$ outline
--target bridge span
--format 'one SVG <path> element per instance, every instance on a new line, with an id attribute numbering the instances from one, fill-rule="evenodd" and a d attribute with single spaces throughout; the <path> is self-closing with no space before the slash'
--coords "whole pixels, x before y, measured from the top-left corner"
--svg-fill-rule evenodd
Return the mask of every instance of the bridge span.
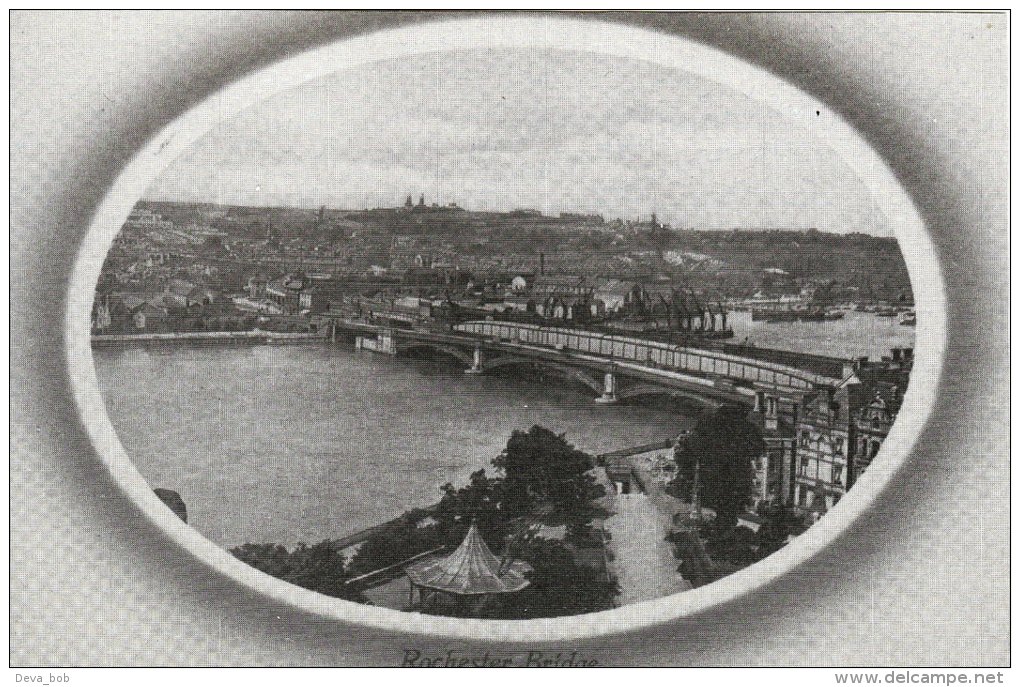
<path id="1" fill-rule="evenodd" d="M 816 388 L 837 386 L 842 380 L 797 367 L 725 353 L 629 337 L 573 329 L 494 321 L 464 321 L 447 330 L 403 328 L 334 317 L 328 326 L 334 339 L 340 332 L 355 336 L 358 348 L 394 355 L 421 348 L 439 351 L 466 364 L 466 374 L 481 374 L 513 366 L 530 366 L 590 388 L 596 395 L 596 402 L 611 403 L 647 395 L 668 395 L 711 407 L 734 402 L 753 406 L 762 392 L 784 399 L 799 399 Z M 847 360 L 846 377 L 854 371 Z"/>

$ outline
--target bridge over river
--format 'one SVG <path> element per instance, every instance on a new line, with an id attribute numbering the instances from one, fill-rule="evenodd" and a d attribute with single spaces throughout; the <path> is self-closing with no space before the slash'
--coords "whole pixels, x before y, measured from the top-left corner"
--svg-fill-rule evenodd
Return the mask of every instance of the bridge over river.
<path id="1" fill-rule="evenodd" d="M 726 352 L 577 329 L 485 320 L 462 322 L 444 329 L 418 327 L 329 316 L 325 323 L 329 337 L 354 337 L 358 348 L 393 355 L 419 349 L 438 351 L 464 362 L 467 374 L 481 374 L 513 366 L 529 366 L 588 387 L 594 392 L 596 403 L 611 403 L 647 395 L 668 395 L 711 407 L 734 402 L 758 407 L 764 395 L 796 402 L 815 389 L 838 386 L 853 374 L 853 360 L 844 361 L 841 376 L 818 373 L 817 356 L 805 356 L 804 365 L 797 367 L 798 353 L 785 351 L 784 363 Z"/>

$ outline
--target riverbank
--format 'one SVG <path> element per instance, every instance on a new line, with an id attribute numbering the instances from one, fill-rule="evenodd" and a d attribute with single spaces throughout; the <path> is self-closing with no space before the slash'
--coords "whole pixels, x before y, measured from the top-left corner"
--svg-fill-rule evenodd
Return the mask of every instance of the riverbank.
<path id="1" fill-rule="evenodd" d="M 209 343 L 230 342 L 241 342 L 285 344 L 322 341 L 326 339 L 325 333 L 298 332 L 272 332 L 257 329 L 245 331 L 196 332 L 175 332 L 161 333 L 92 335 L 90 338 L 92 346 L 98 348 L 136 343 L 157 342 L 205 342 Z"/>

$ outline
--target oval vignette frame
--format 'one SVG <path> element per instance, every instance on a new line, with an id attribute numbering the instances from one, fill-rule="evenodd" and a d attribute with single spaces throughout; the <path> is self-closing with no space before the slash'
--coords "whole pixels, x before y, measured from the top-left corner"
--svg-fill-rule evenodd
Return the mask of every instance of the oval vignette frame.
<path id="1" fill-rule="evenodd" d="M 920 215 L 888 166 L 857 132 L 815 98 L 760 68 L 691 40 L 593 20 L 540 16 L 497 16 L 439 21 L 367 34 L 297 54 L 233 82 L 189 109 L 147 142 L 120 173 L 95 214 L 75 264 L 67 300 L 65 343 L 76 402 L 89 436 L 115 482 L 138 507 L 179 546 L 232 581 L 301 610 L 336 620 L 395 632 L 472 640 L 530 642 L 578 639 L 630 631 L 703 612 L 769 583 L 819 553 L 878 499 L 886 484 L 904 463 L 929 414 L 939 382 L 946 337 L 945 292 L 935 252 Z M 348 67 L 418 54 L 489 48 L 542 48 L 589 52 L 648 61 L 673 70 L 691 71 L 742 93 L 815 131 L 861 179 L 893 229 L 908 268 L 918 316 L 914 367 L 901 410 L 877 458 L 844 499 L 793 543 L 760 562 L 709 585 L 686 592 L 591 614 L 519 621 L 457 619 L 384 609 L 329 597 L 285 583 L 246 565 L 181 521 L 159 500 L 131 461 L 111 424 L 99 389 L 90 344 L 90 316 L 95 288 L 107 253 L 132 208 L 155 178 L 190 146 L 223 120 L 267 97 Z"/>

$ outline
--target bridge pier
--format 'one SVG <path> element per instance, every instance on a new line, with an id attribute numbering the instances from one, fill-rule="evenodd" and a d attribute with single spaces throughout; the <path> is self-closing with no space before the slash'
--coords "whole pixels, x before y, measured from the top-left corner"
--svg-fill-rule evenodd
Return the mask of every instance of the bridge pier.
<path id="1" fill-rule="evenodd" d="M 358 336 L 355 341 L 356 351 L 366 350 L 389 355 L 397 355 L 398 353 L 396 342 L 391 332 L 380 332 L 374 337 Z"/>
<path id="2" fill-rule="evenodd" d="M 475 346 L 473 353 L 473 357 L 472 366 L 464 371 L 465 374 L 482 374 L 484 371 L 483 367 L 484 359 L 484 355 L 480 346 Z"/>
<path id="3" fill-rule="evenodd" d="M 617 403 L 615 375 L 613 371 L 607 371 L 604 376 L 603 392 L 601 396 L 595 399 L 596 403 L 603 404 L 612 404 Z"/>

